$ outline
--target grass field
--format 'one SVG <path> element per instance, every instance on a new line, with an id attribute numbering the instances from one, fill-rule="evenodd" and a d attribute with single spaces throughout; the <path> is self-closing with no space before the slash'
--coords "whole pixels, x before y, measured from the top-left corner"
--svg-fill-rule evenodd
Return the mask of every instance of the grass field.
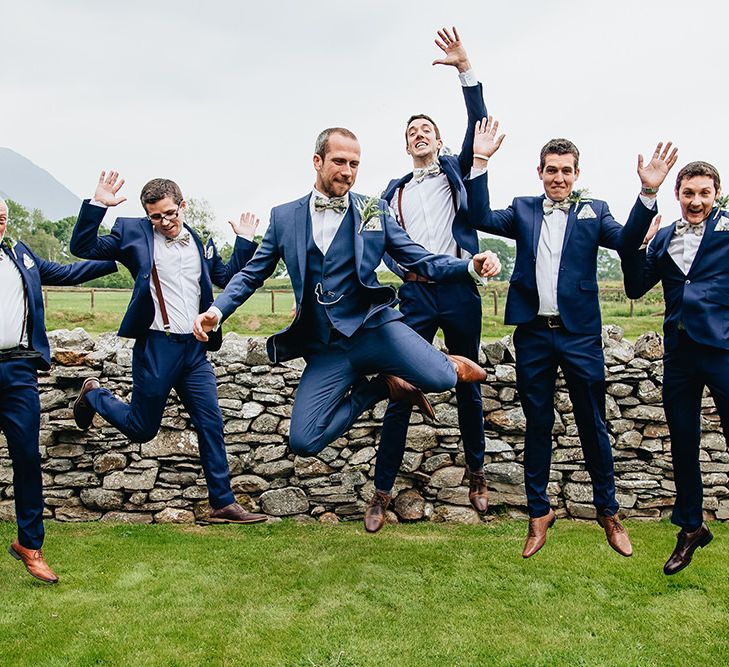
<path id="1" fill-rule="evenodd" d="M 720 666 L 729 660 L 729 525 L 711 525 L 716 537 L 687 570 L 668 579 L 660 570 L 675 541 L 675 528 L 666 523 L 628 523 L 636 553 L 628 560 L 610 550 L 598 525 L 560 520 L 550 532 L 547 546 L 527 562 L 520 555 L 526 523 L 501 519 L 476 527 L 426 524 L 387 526 L 377 536 L 366 535 L 359 524 L 303 525 L 288 521 L 271 525 L 207 527 L 135 526 L 95 524 L 49 524 L 45 553 L 62 580 L 53 588 L 35 582 L 9 555 L 0 555 L 3 603 L 0 607 L 0 661 L 3 665 L 72 666 L 109 665 L 226 665 L 248 667 L 415 667 L 566 666 Z M 14 524 L 0 523 L 0 543 L 9 543 L 14 534 Z"/>
<path id="2" fill-rule="evenodd" d="M 93 310 L 89 292 L 60 291 L 49 291 L 46 318 L 47 329 L 82 327 L 94 334 L 117 329 L 129 300 L 130 292 L 95 292 Z M 291 321 L 293 300 L 292 292 L 285 290 L 274 294 L 276 312 L 272 313 L 272 300 L 270 291 L 258 291 L 237 311 L 226 322 L 224 331 L 233 331 L 247 335 L 269 335 L 286 326 Z M 646 331 L 662 331 L 662 303 L 637 301 L 634 306 L 634 315 L 630 317 L 630 305 L 629 301 L 603 300 L 602 305 L 603 324 L 616 324 L 624 328 L 626 338 L 634 340 Z M 497 289 L 497 314 L 494 314 L 493 289 L 482 289 L 483 320 L 482 337 L 487 340 L 495 340 L 512 332 L 513 327 L 504 325 L 503 318 L 505 303 L 505 285 L 498 285 Z"/>

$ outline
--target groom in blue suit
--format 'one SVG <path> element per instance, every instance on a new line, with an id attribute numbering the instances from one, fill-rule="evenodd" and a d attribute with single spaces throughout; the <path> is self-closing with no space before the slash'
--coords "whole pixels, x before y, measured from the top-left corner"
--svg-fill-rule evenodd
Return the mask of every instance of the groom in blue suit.
<path id="1" fill-rule="evenodd" d="M 274 270 L 280 258 L 284 258 L 296 299 L 296 317 L 289 327 L 268 339 L 268 354 L 275 363 L 303 356 L 307 363 L 298 388 L 291 418 L 289 445 L 293 453 L 312 457 L 347 430 L 365 409 L 388 397 L 411 401 L 432 417 L 432 410 L 421 390 L 442 392 L 453 387 L 458 380 L 477 381 L 485 379 L 485 371 L 466 358 L 443 355 L 399 320 L 403 316 L 391 307 L 397 302 L 393 288 L 380 285 L 374 272 L 386 252 L 406 268 L 432 280 L 459 281 L 470 271 L 475 275 L 494 275 L 501 268 L 493 252 L 476 255 L 471 261 L 432 254 L 413 242 L 389 214 L 387 204 L 377 197 L 367 198 L 351 193 L 360 161 L 360 146 L 354 134 L 343 128 L 328 128 L 318 136 L 313 161 L 317 176 L 314 190 L 298 200 L 274 208 L 260 248 L 248 265 L 232 279 L 209 311 L 198 316 L 193 331 L 201 341 L 238 307 L 243 304 Z"/>
<path id="2" fill-rule="evenodd" d="M 701 412 L 704 386 L 708 386 L 719 414 L 725 439 L 729 443 L 729 275 L 729 213 L 715 206 L 721 191 L 719 172 L 707 162 L 693 162 L 680 169 L 676 180 L 675 193 L 681 208 L 681 219 L 658 231 L 660 215 L 648 234 L 655 237 L 647 250 L 626 248 L 621 254 L 626 293 L 632 299 L 639 298 L 661 280 L 665 297 L 663 403 L 670 433 L 676 498 L 671 521 L 680 527 L 676 547 L 663 568 L 666 575 L 672 575 L 688 566 L 696 549 L 707 545 L 713 536 L 703 518 L 703 494 L 700 462 Z"/>
<path id="3" fill-rule="evenodd" d="M 119 335 L 135 339 L 132 363 L 133 388 L 130 404 L 117 399 L 94 378 L 87 379 L 74 406 L 74 416 L 80 429 L 88 428 L 97 412 L 134 442 L 147 442 L 157 434 L 170 391 L 174 388 L 190 417 L 198 435 L 201 462 L 206 478 L 211 509 L 210 521 L 221 523 L 251 523 L 266 520 L 265 515 L 248 513 L 235 500 L 231 487 L 214 371 L 206 355 L 206 349 L 217 350 L 221 344 L 221 332 L 216 332 L 207 345 L 200 344 L 192 334 L 192 324 L 198 313 L 207 309 L 212 302 L 212 283 L 224 288 L 233 275 L 249 260 L 256 248 L 253 238 L 257 221 L 251 214 L 243 214 L 239 223 L 230 223 L 237 235 L 233 255 L 227 265 L 222 261 L 211 238 L 204 244 L 194 229 L 184 223 L 185 202 L 178 185 L 169 179 L 152 179 L 141 191 L 141 202 L 147 214 L 145 218 L 118 218 L 109 235 L 98 236 L 99 228 L 107 209 L 125 201 L 118 193 L 124 182 L 116 172 L 102 173 L 93 200 L 83 202 L 70 244 L 71 251 L 82 257 L 97 259 L 116 259 L 128 268 L 135 282 L 130 302 L 119 329 Z"/>
<path id="4" fill-rule="evenodd" d="M 43 285 L 74 285 L 115 272 L 117 268 L 114 262 L 81 262 L 63 265 L 41 259 L 22 242 L 12 243 L 6 232 L 8 221 L 8 206 L 0 198 L 0 282 L 3 292 L 0 308 L 0 429 L 5 435 L 13 469 L 13 484 L 18 536 L 9 548 L 9 554 L 23 562 L 31 575 L 47 583 L 56 583 L 59 579 L 46 563 L 41 549 L 44 541 L 42 475 L 39 447 L 40 407 L 37 378 L 38 369 L 46 371 L 50 368 L 50 351 L 44 323 Z"/>
<path id="5" fill-rule="evenodd" d="M 537 172 L 544 185 L 544 196 L 515 198 L 507 209 L 491 211 L 486 174 L 467 182 L 473 224 L 484 231 L 516 240 L 516 262 L 510 281 L 504 322 L 517 325 L 513 338 L 516 350 L 517 387 L 526 419 L 524 466 L 530 528 L 522 555 L 527 559 L 544 546 L 547 530 L 556 520 L 547 495 L 551 459 L 555 380 L 560 366 L 564 372 L 587 468 L 591 476 L 597 520 L 605 531 L 609 545 L 624 557 L 632 554 L 631 542 L 617 515 L 619 507 L 616 500 L 612 452 L 605 422 L 605 381 L 596 265 L 599 246 L 616 249 L 640 247 L 654 214 L 656 192 L 676 159 L 676 151 L 659 144 L 649 164 L 644 166 L 642 156 L 637 161 L 642 190 L 624 227 L 614 220 L 605 202 L 587 198 L 584 192 L 573 192 L 573 185 L 579 175 L 579 150 L 567 139 L 553 139 L 542 148 Z M 504 137 L 496 137 L 496 124 L 484 118 L 475 130 L 473 167 L 484 168 Z"/>

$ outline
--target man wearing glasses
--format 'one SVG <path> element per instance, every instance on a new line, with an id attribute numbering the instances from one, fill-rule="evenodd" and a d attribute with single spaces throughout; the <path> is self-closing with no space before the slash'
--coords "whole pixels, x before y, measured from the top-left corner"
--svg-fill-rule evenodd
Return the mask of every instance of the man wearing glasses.
<path id="1" fill-rule="evenodd" d="M 153 179 L 142 188 L 140 199 L 147 214 L 145 218 L 118 218 L 109 235 L 98 236 L 98 230 L 107 209 L 126 201 L 118 193 L 124 182 L 115 171 L 101 173 L 93 200 L 83 203 L 70 243 L 70 250 L 79 257 L 95 259 L 115 259 L 128 268 L 135 281 L 134 290 L 118 335 L 135 339 L 132 364 L 133 389 L 130 404 L 117 399 L 94 378 L 86 379 L 74 407 L 74 417 L 79 428 L 88 429 L 97 412 L 132 441 L 145 443 L 157 435 L 169 392 L 174 388 L 188 413 L 197 432 L 201 461 L 207 482 L 212 522 L 252 523 L 266 520 L 265 515 L 248 513 L 236 501 L 231 488 L 215 376 L 205 350 L 219 350 L 222 340 L 220 331 L 206 344 L 199 343 L 192 334 L 193 321 L 200 312 L 205 312 L 213 301 L 212 283 L 222 288 L 251 258 L 256 248 L 253 237 L 259 221 L 252 213 L 244 213 L 237 223 L 229 222 L 237 235 L 233 255 L 227 265 L 222 261 L 211 238 L 204 246 L 196 232 L 184 223 L 185 202 L 178 184 L 168 179 Z"/>

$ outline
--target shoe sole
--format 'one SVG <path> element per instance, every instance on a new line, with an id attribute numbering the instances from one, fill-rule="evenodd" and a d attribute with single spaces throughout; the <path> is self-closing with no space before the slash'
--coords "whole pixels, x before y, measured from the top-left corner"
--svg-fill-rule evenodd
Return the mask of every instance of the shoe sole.
<path id="1" fill-rule="evenodd" d="M 691 562 L 696 549 L 692 552 L 691 557 L 680 567 L 670 572 L 667 572 L 664 566 L 664 574 L 667 576 L 671 576 L 681 571 L 690 565 Z M 696 548 L 702 548 L 708 545 L 713 539 L 713 534 L 709 533 L 701 542 L 697 544 Z"/>
<path id="2" fill-rule="evenodd" d="M 93 418 L 96 413 L 86 402 L 84 388 L 89 380 L 95 380 L 99 382 L 98 378 L 87 378 L 83 383 L 79 395 L 73 405 L 73 412 L 74 420 L 78 428 L 82 430 L 88 430 L 93 422 Z M 82 400 L 90 410 L 92 410 L 91 417 L 86 424 L 86 420 L 80 420 L 77 416 L 77 410 L 81 405 Z"/>
<path id="3" fill-rule="evenodd" d="M 11 544 L 8 548 L 8 552 L 11 556 L 17 560 L 22 562 L 25 567 L 28 574 L 37 580 L 43 583 L 51 585 L 58 583 L 58 579 L 52 580 L 44 579 L 34 574 L 30 571 L 20 555 L 13 549 Z"/>
<path id="4" fill-rule="evenodd" d="M 217 518 L 208 518 L 206 523 L 223 524 L 247 524 L 262 523 L 268 520 L 267 518 L 244 520 L 221 519 Z"/>

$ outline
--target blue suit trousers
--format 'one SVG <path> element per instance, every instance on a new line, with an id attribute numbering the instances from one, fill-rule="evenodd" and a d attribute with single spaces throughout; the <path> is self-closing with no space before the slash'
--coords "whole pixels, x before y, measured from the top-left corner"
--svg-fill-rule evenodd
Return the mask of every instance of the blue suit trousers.
<path id="1" fill-rule="evenodd" d="M 692 532 L 703 523 L 703 486 L 699 459 L 701 431 L 701 404 L 704 387 L 708 386 L 718 411 L 725 439 L 729 442 L 729 351 L 695 342 L 683 330 L 678 335 L 678 344 L 666 350 L 664 357 L 663 402 L 670 432 L 674 477 L 677 495 L 672 515 L 672 523 Z"/>
<path id="2" fill-rule="evenodd" d="M 0 427 L 6 438 L 13 469 L 13 483 L 19 543 L 29 549 L 40 549 L 44 539 L 41 459 L 39 449 L 40 405 L 35 361 L 27 359 L 15 359 L 0 362 L 0 393 L 2 397 L 0 404 Z"/>
<path id="3" fill-rule="evenodd" d="M 551 459 L 555 385 L 558 367 L 561 367 L 566 381 L 587 469 L 591 477 L 593 489 L 593 502 L 599 515 L 614 515 L 619 508 L 615 495 L 614 464 L 605 421 L 605 385 L 604 362 L 600 334 L 574 334 L 563 328 L 548 329 L 528 324 L 518 326 L 513 337 L 516 353 L 517 388 L 526 419 L 524 466 L 526 491 L 529 515 L 534 518 L 546 515 L 550 507 L 547 491 Z"/>
<path id="4" fill-rule="evenodd" d="M 478 362 L 481 327 L 481 300 L 475 283 L 471 280 L 452 284 L 406 282 L 399 289 L 400 307 L 404 322 L 430 344 L 433 340 L 438 328 L 442 329 L 449 353 L 460 355 Z M 384 417 L 375 470 L 375 485 L 377 489 L 389 492 L 392 488 L 403 458 L 412 407 L 408 402 L 391 401 Z M 479 383 L 457 383 L 456 388 L 459 427 L 461 432 L 467 465 L 472 472 L 483 468 L 485 444 L 482 401 Z"/>
<path id="5" fill-rule="evenodd" d="M 236 501 L 230 486 L 229 471 L 223 435 L 223 421 L 218 402 L 216 378 L 203 344 L 197 341 L 192 334 L 167 334 L 157 331 L 150 331 L 148 336 L 136 340 L 132 362 L 133 388 L 131 402 L 127 404 L 114 397 L 109 390 L 103 388 L 87 393 L 87 401 L 97 412 L 132 441 L 145 442 L 154 438 L 159 429 L 168 397 L 173 387 L 189 415 L 198 435 L 200 457 L 207 484 L 210 503 L 213 508 L 219 508 Z"/>

